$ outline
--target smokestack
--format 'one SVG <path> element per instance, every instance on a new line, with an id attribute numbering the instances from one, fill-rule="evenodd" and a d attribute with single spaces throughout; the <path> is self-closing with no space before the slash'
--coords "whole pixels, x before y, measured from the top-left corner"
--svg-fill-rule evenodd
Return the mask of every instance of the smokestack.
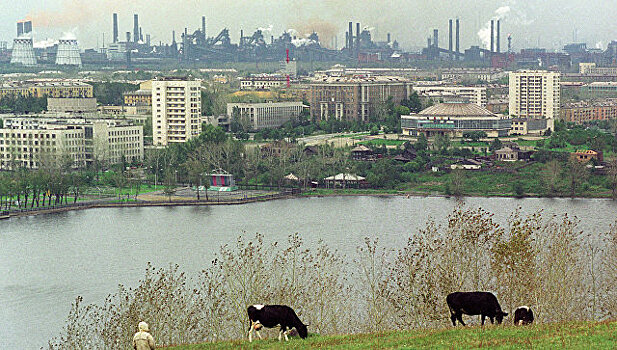
<path id="1" fill-rule="evenodd" d="M 146 43 L 149 48 L 151 45 L 151 38 L 150 34 L 146 34 Z"/>
<path id="2" fill-rule="evenodd" d="M 134 14 L 134 21 L 133 36 L 133 40 L 136 44 L 139 40 L 139 30 L 138 15 L 136 14 Z"/>
<path id="3" fill-rule="evenodd" d="M 360 47 L 360 23 L 356 23 L 356 44 L 355 46 L 358 51 Z"/>
<path id="4" fill-rule="evenodd" d="M 204 16 L 202 16 L 202 33 L 204 36 L 205 38 L 206 32 L 206 17 Z"/>
<path id="5" fill-rule="evenodd" d="M 345 45 L 348 50 L 349 48 L 349 32 L 346 31 L 346 43 Z"/>
<path id="6" fill-rule="evenodd" d="M 139 39 L 142 43 L 143 41 L 143 36 L 142 29 L 143 28 L 139 27 Z"/>
<path id="7" fill-rule="evenodd" d="M 439 44 L 438 29 L 434 29 L 433 40 L 433 44 L 435 48 L 439 48 Z"/>
<path id="8" fill-rule="evenodd" d="M 497 20 L 497 25 L 496 42 L 496 52 L 499 53 L 500 53 L 500 20 Z"/>
<path id="9" fill-rule="evenodd" d="M 22 22 L 17 22 L 17 37 L 19 37 L 23 35 L 24 31 L 24 23 Z"/>
<path id="10" fill-rule="evenodd" d="M 430 37 L 428 37 L 427 40 L 427 48 L 429 48 L 429 50 L 432 46 L 432 42 Z"/>
<path id="11" fill-rule="evenodd" d="M 508 43 L 508 53 L 509 53 L 513 52 L 511 50 L 511 45 L 512 39 L 510 34 L 509 33 L 507 37 Z"/>
<path id="12" fill-rule="evenodd" d="M 390 43 L 391 41 L 391 34 L 389 33 L 387 33 L 387 42 Z"/>
<path id="13" fill-rule="evenodd" d="M 353 23 L 351 22 L 349 22 L 349 29 L 348 34 L 349 32 L 349 38 L 348 47 L 350 50 L 353 49 L 353 37 L 354 39 L 353 30 Z"/>
<path id="14" fill-rule="evenodd" d="M 244 38 L 243 31 L 241 28 L 240 35 L 240 45 L 242 45 L 244 41 Z"/>
<path id="15" fill-rule="evenodd" d="M 459 40 L 459 20 L 457 17 L 456 22 L 456 37 L 455 48 L 457 53 L 461 52 L 460 51 Z"/>
<path id="16" fill-rule="evenodd" d="M 117 13 L 113 13 L 113 43 L 117 43 L 118 41 L 118 34 L 119 36 L 118 27 L 118 17 Z"/>
<path id="17" fill-rule="evenodd" d="M 126 41 L 127 43 L 131 41 L 130 38 L 131 40 L 131 34 L 130 32 L 126 32 Z"/>
<path id="18" fill-rule="evenodd" d="M 274 42 L 274 35 L 271 35 L 271 44 L 275 43 Z"/>
<path id="19" fill-rule="evenodd" d="M 491 20 L 491 24 L 490 43 L 490 51 L 493 52 L 494 52 L 494 20 Z"/>
<path id="20" fill-rule="evenodd" d="M 32 21 L 27 21 L 23 23 L 23 26 L 24 34 L 27 34 L 32 32 Z"/>
<path id="21" fill-rule="evenodd" d="M 172 31 L 172 43 L 175 43 L 176 42 L 175 35 L 175 31 L 176 30 Z"/>
<path id="22" fill-rule="evenodd" d="M 448 48 L 450 53 L 454 52 L 453 51 L 453 21 L 451 18 L 449 21 L 449 44 Z"/>

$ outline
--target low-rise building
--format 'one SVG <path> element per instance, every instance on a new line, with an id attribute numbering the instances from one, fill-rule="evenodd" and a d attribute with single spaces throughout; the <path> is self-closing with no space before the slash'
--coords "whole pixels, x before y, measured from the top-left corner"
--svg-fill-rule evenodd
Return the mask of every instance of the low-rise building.
<path id="1" fill-rule="evenodd" d="M 31 80 L 17 81 L 5 83 L 0 86 L 0 98 L 8 96 L 15 97 L 45 97 L 62 98 L 90 98 L 94 97 L 93 86 L 78 80 L 66 79 L 33 79 Z"/>
<path id="2" fill-rule="evenodd" d="M 240 90 L 268 90 L 285 87 L 287 85 L 288 79 L 286 76 L 252 76 L 248 77 L 240 78 Z"/>
<path id="3" fill-rule="evenodd" d="M 476 87 L 454 86 L 429 86 L 424 85 L 420 86 L 413 86 L 413 90 L 418 93 L 419 96 L 424 96 L 436 100 L 440 100 L 446 103 L 449 99 L 454 98 L 460 100 L 464 100 L 467 102 L 476 104 L 483 107 L 487 106 L 487 91 L 486 87 Z"/>
<path id="4" fill-rule="evenodd" d="M 593 101 L 584 101 L 572 103 L 568 103 L 562 106 L 560 110 L 560 119 L 569 122 L 573 122 L 579 124 L 591 121 L 600 120 L 608 120 L 617 118 L 617 99 L 605 99 L 607 100 Z"/>
<path id="5" fill-rule="evenodd" d="M 547 130 L 547 119 L 529 118 L 511 118 L 511 129 L 508 135 L 540 135 Z"/>
<path id="6" fill-rule="evenodd" d="M 503 116 L 492 113 L 485 108 L 471 103 L 465 103 L 449 102 L 435 105 L 427 108 L 417 114 L 405 115 L 401 116 L 401 126 L 403 135 L 407 135 L 416 137 L 423 133 L 426 137 L 432 137 L 440 135 L 447 135 L 451 137 L 462 137 L 464 133 L 476 131 L 484 131 L 488 137 L 500 137 L 507 136 L 511 126 L 511 119 Z"/>
<path id="7" fill-rule="evenodd" d="M 296 119 L 301 113 L 305 107 L 302 102 L 270 102 L 266 103 L 227 103 L 227 117 L 230 121 L 235 117 L 246 120 L 251 129 L 256 130 L 266 128 L 275 128 L 280 126 L 288 121 Z"/>
<path id="8" fill-rule="evenodd" d="M 493 82 L 500 79 L 507 77 L 508 73 L 500 69 L 486 68 L 454 68 L 446 70 L 441 73 L 441 79 L 459 82 L 475 82 L 479 81 L 488 82 Z"/>
<path id="9" fill-rule="evenodd" d="M 577 150 L 577 151 L 570 154 L 571 158 L 576 160 L 582 163 L 586 163 L 591 161 L 602 162 L 604 161 L 603 157 L 603 153 L 601 151 L 587 150 Z"/>

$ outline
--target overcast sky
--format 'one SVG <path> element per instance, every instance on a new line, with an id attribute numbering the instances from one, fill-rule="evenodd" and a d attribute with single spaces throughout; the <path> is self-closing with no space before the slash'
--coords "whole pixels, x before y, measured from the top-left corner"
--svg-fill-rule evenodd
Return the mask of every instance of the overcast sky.
<path id="1" fill-rule="evenodd" d="M 502 1 L 482 0 L 402 0 L 170 0 L 0 0 L 0 41 L 12 41 L 16 34 L 16 21 L 27 18 L 33 19 L 35 42 L 61 38 L 66 31 L 75 34 L 83 48 L 101 45 L 104 32 L 106 43 L 111 39 L 113 12 L 119 13 L 120 39 L 125 37 L 125 32 L 132 31 L 134 13 L 139 14 L 143 34 L 150 33 L 154 42 L 171 40 L 171 31 L 196 30 L 201 26 L 201 15 L 207 16 L 207 36 L 215 36 L 225 27 L 229 28 L 232 42 L 237 42 L 241 28 L 248 36 L 257 28 L 272 28 L 272 32 L 264 32 L 269 41 L 270 34 L 277 37 L 286 29 L 295 28 L 300 36 L 308 33 L 313 29 L 320 33 L 324 42 L 332 46 L 336 35 L 339 47 L 343 45 L 348 21 L 360 22 L 363 27 L 371 28 L 375 40 L 384 40 L 388 31 L 405 48 L 424 46 L 434 27 L 440 29 L 440 46 L 447 47 L 448 18 L 459 18 L 461 22 L 461 47 L 466 48 L 472 45 L 482 45 L 482 39 L 487 40 L 486 26 L 491 18 L 502 17 L 502 51 L 507 47 L 506 35 L 512 33 L 514 49 L 539 46 L 556 49 L 573 40 L 576 33 L 577 42 L 586 42 L 589 47 L 604 46 L 617 37 L 617 0 L 506 0 Z"/>

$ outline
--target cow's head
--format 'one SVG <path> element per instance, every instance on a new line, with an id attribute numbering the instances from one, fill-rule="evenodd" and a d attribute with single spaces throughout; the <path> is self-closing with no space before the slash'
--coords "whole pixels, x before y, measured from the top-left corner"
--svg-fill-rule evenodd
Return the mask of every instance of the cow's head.
<path id="1" fill-rule="evenodd" d="M 307 329 L 307 325 L 300 325 L 302 326 L 297 326 L 296 328 L 300 337 L 303 339 L 304 339 L 307 337 L 308 333 Z"/>
<path id="2" fill-rule="evenodd" d="M 504 311 L 498 310 L 495 317 L 498 324 L 501 324 L 503 320 L 504 317 L 508 315 L 508 313 L 502 312 Z"/>

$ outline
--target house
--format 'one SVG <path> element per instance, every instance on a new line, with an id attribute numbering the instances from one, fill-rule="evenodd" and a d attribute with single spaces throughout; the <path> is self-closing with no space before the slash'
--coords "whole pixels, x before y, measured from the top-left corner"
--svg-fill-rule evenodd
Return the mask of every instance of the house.
<path id="1" fill-rule="evenodd" d="M 359 145 L 351 150 L 351 158 L 354 160 L 359 160 L 363 161 L 370 160 L 374 160 L 374 155 L 373 151 L 369 148 L 363 145 Z"/>
<path id="2" fill-rule="evenodd" d="M 530 160 L 533 151 L 523 151 L 515 144 L 511 144 L 506 146 L 505 146 L 498 150 L 494 152 L 495 154 L 495 159 L 499 161 L 509 161 Z"/>
<path id="3" fill-rule="evenodd" d="M 275 141 L 266 144 L 260 147 L 260 150 L 262 157 L 266 157 L 270 156 L 279 157 L 290 154 L 292 149 L 295 147 L 292 143 L 284 141 Z"/>
<path id="4" fill-rule="evenodd" d="M 403 163 L 407 163 L 417 158 L 417 155 L 413 149 L 408 150 L 406 149 L 399 155 L 398 155 L 392 159 Z"/>
<path id="5" fill-rule="evenodd" d="M 602 151 L 586 150 L 577 150 L 577 151 L 570 154 L 571 158 L 584 163 L 594 160 L 599 163 L 599 162 L 603 162 L 603 155 Z"/>

